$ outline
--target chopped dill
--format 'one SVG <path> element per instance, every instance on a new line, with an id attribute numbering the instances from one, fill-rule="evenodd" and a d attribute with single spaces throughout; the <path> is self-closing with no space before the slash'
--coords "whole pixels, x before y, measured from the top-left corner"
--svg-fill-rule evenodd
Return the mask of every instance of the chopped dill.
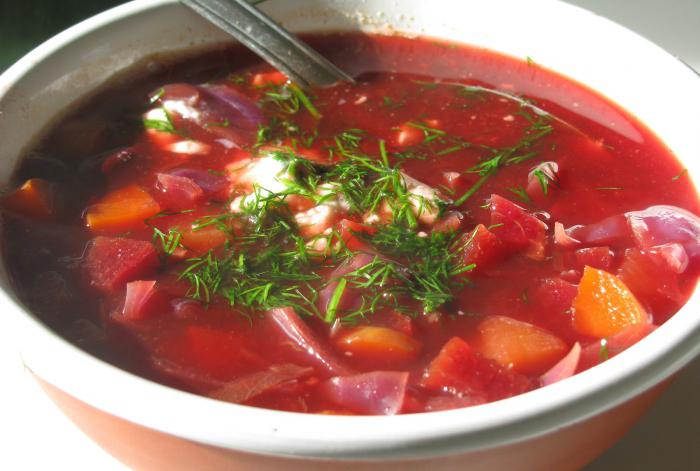
<path id="1" fill-rule="evenodd" d="M 687 174 L 688 171 L 687 168 L 684 168 L 680 173 L 671 178 L 672 181 L 676 181 L 683 177 L 683 176 Z"/>
<path id="2" fill-rule="evenodd" d="M 158 131 L 164 132 L 172 134 L 179 134 L 179 133 L 174 124 L 171 115 L 165 107 L 160 107 L 159 109 L 163 114 L 163 119 L 154 119 L 144 118 L 143 123 L 144 127 Z"/>

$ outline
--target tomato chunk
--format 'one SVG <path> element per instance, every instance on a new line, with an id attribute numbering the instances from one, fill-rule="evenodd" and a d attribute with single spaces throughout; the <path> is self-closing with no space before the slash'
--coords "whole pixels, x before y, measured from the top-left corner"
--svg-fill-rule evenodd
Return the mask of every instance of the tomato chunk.
<path id="1" fill-rule="evenodd" d="M 610 273 L 586 266 L 580 283 L 577 295 L 573 302 L 574 311 L 573 316 L 573 324 L 576 331 L 583 335 L 598 338 L 608 337 L 631 325 L 648 322 L 648 315 L 624 282 Z"/>
<path id="2" fill-rule="evenodd" d="M 122 231 L 143 226 L 145 219 L 156 214 L 160 211 L 160 206 L 147 192 L 137 185 L 133 185 L 113 191 L 88 208 L 85 218 L 87 226 L 93 230 L 103 231 Z"/>
<path id="3" fill-rule="evenodd" d="M 476 378 L 473 373 L 477 368 L 478 359 L 469 345 L 462 339 L 458 337 L 453 337 L 444 345 L 437 356 L 432 360 L 419 383 L 423 388 L 433 391 L 443 391 L 447 390 L 457 393 L 472 393 L 485 394 L 482 379 L 488 381 L 492 378 Z"/>
<path id="4" fill-rule="evenodd" d="M 479 272 L 492 266 L 504 258 L 508 254 L 501 240 L 497 237 L 483 225 L 479 224 L 467 238 L 467 242 L 464 248 L 462 258 L 464 265 L 476 264 L 474 271 Z"/>
<path id="5" fill-rule="evenodd" d="M 91 241 L 85 256 L 84 267 L 90 284 L 100 291 L 107 293 L 112 293 L 120 289 L 129 281 L 149 276 L 157 270 L 159 263 L 156 251 L 152 244 L 145 241 L 123 238 L 98 236 Z"/>
<path id="6" fill-rule="evenodd" d="M 523 208 L 500 196 L 495 194 L 491 196 L 489 205 L 491 216 L 492 231 L 505 245 L 515 251 L 522 251 L 526 256 L 535 260 L 542 260 L 545 254 L 546 236 L 546 224 L 527 212 Z"/>
<path id="7" fill-rule="evenodd" d="M 619 279 L 627 285 L 634 295 L 655 313 L 662 313 L 668 310 L 676 309 L 682 297 L 678 284 L 678 276 L 668 265 L 661 254 L 646 250 L 628 249 L 625 253 L 624 258 L 618 273 Z"/>
<path id="8" fill-rule="evenodd" d="M 53 192 L 50 183 L 43 179 L 39 178 L 31 178 L 25 182 L 22 186 L 3 197 L 2 202 L 3 207 L 7 210 L 31 217 L 44 219 L 49 218 L 54 215 L 55 209 L 55 204 Z"/>
<path id="9" fill-rule="evenodd" d="M 557 336 L 548 331 L 531 324 L 503 316 L 488 316 L 477 327 L 477 333 L 474 340 L 474 348 L 485 357 L 493 360 L 505 368 L 511 368 L 520 373 L 527 374 L 541 374 L 563 357 L 568 350 L 567 345 Z"/>
<path id="10" fill-rule="evenodd" d="M 369 360 L 383 365 L 390 364 L 400 364 L 412 361 L 417 357 L 421 349 L 421 343 L 405 333 L 385 327 L 364 326 L 349 331 L 335 340 L 336 348 L 345 354 L 363 360 Z"/>

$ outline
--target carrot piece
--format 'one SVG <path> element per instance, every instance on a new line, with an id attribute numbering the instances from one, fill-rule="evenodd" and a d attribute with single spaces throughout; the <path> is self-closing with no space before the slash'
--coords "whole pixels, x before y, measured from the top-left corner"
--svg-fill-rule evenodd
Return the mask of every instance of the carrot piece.
<path id="1" fill-rule="evenodd" d="M 195 254 L 199 255 L 206 252 L 211 249 L 221 246 L 229 239 L 229 235 L 225 231 L 218 227 L 214 226 L 208 226 L 196 231 L 190 228 L 186 229 L 181 232 L 181 243 Z"/>
<path id="2" fill-rule="evenodd" d="M 93 230 L 110 230 L 119 231 L 133 228 L 143 224 L 144 219 L 154 215 L 160 211 L 160 206 L 147 192 L 137 185 L 132 185 L 113 191 L 88 208 L 85 218 L 87 226 Z"/>
<path id="3" fill-rule="evenodd" d="M 335 343 L 338 349 L 347 355 L 363 360 L 381 361 L 383 363 L 397 363 L 409 362 L 417 357 L 421 349 L 421 343 L 408 335 L 386 327 L 364 326 L 352 330 L 336 339 Z"/>
<path id="4" fill-rule="evenodd" d="M 50 183 L 40 178 L 31 178 L 24 183 L 21 187 L 11 192 L 2 199 L 2 204 L 5 209 L 27 216 L 38 218 L 48 218 L 54 215 L 54 200 Z"/>
<path id="5" fill-rule="evenodd" d="M 647 313 L 628 288 L 619 278 L 605 271 L 586 266 L 578 288 L 578 292 L 573 302 L 573 327 L 580 334 L 598 338 L 602 338 L 614 335 L 630 325 L 649 322 Z"/>
<path id="6" fill-rule="evenodd" d="M 569 349 L 564 341 L 548 331 L 534 325 L 503 316 L 488 316 L 477 327 L 477 334 L 472 344 L 475 350 L 504 367 L 512 369 L 523 374 L 541 374 L 552 366 L 566 354 Z"/>

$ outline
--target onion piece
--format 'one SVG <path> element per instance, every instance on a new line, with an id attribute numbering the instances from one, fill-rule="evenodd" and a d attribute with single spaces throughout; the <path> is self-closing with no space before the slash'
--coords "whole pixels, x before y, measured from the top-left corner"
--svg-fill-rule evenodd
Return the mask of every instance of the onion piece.
<path id="1" fill-rule="evenodd" d="M 625 213 L 633 238 L 640 249 L 648 249 L 655 246 L 671 243 L 677 243 L 682 245 L 691 261 L 700 258 L 700 218 L 686 210 L 674 206 L 660 205 L 650 207 L 644 210 Z"/>
<path id="2" fill-rule="evenodd" d="M 574 238 L 567 234 L 562 223 L 558 222 L 554 222 L 554 241 L 556 245 L 569 249 L 579 247 L 582 242 Z"/>
<path id="3" fill-rule="evenodd" d="M 245 375 L 225 384 L 219 388 L 208 394 L 212 398 L 234 403 L 243 403 L 255 397 L 313 373 L 313 369 L 309 367 L 303 367 L 292 364 L 271 365 L 267 370 L 265 370 Z"/>
<path id="4" fill-rule="evenodd" d="M 566 355 L 556 364 L 549 370 L 542 375 L 540 379 L 542 386 L 546 386 L 567 378 L 572 376 L 576 372 L 582 351 L 580 344 L 577 341 L 567 355 Z"/>
<path id="5" fill-rule="evenodd" d="M 124 305 L 122 311 L 122 318 L 126 320 L 140 320 L 145 318 L 148 314 L 146 307 L 155 293 L 156 280 L 139 280 L 126 283 L 126 293 Z"/>
<path id="6" fill-rule="evenodd" d="M 308 326 L 297 315 L 292 308 L 276 308 L 266 312 L 266 316 L 278 330 L 282 334 L 289 340 L 296 353 L 297 358 L 304 360 L 322 372 L 334 375 L 346 375 L 351 373 L 351 370 L 339 361 L 333 353 L 327 349 L 316 339 L 314 334 Z"/>
<path id="7" fill-rule="evenodd" d="M 360 413 L 380 415 L 396 415 L 401 409 L 404 402 L 408 376 L 408 372 L 382 371 L 375 371 L 349 376 L 333 377 L 320 385 L 320 389 L 324 392 L 329 399 L 338 404 Z"/>

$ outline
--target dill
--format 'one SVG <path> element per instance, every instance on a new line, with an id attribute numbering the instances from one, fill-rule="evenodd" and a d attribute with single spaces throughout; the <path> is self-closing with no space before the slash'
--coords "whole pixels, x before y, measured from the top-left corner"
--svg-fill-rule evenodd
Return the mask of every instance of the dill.
<path id="1" fill-rule="evenodd" d="M 205 123 L 204 126 L 205 128 L 212 127 L 229 127 L 230 123 L 228 119 L 224 119 L 224 121 L 220 122 Z"/>
<path id="2" fill-rule="evenodd" d="M 416 121 L 411 121 L 406 124 L 423 131 L 424 137 L 424 143 L 428 143 L 440 138 L 448 134 L 443 130 L 428 126 L 428 125 L 422 122 Z"/>
<path id="3" fill-rule="evenodd" d="M 671 178 L 671 181 L 676 181 L 683 177 L 683 176 L 687 174 L 688 170 L 686 169 L 688 168 L 684 169 L 678 174 Z"/>
<path id="4" fill-rule="evenodd" d="M 512 146 L 496 149 L 490 149 L 491 156 L 469 169 L 469 172 L 478 174 L 480 178 L 459 198 L 453 203 L 456 207 L 460 206 L 473 196 L 484 183 L 504 166 L 515 165 L 528 161 L 538 155 L 537 150 L 530 150 L 543 138 L 553 131 L 549 115 L 536 112 L 532 114 L 527 111 L 528 104 L 522 104 L 518 114 L 527 120 L 529 124 L 519 142 Z"/>
<path id="5" fill-rule="evenodd" d="M 144 118 L 143 123 L 144 127 L 158 131 L 164 132 L 172 134 L 179 134 L 179 133 L 174 124 L 171 115 L 165 107 L 160 107 L 159 109 L 163 114 L 163 119 L 154 119 Z"/>
<path id="6" fill-rule="evenodd" d="M 284 114 L 291 115 L 297 114 L 303 108 L 316 119 L 321 119 L 321 114 L 306 94 L 295 84 L 288 83 L 278 86 L 273 86 L 271 90 L 266 91 L 262 100 L 262 102 L 275 104 L 278 110 Z"/>
<path id="7" fill-rule="evenodd" d="M 552 174 L 541 169 L 537 168 L 538 169 L 533 170 L 532 174 L 538 181 L 544 195 L 547 196 L 548 194 L 550 184 L 556 183 L 555 179 Z"/>
<path id="8" fill-rule="evenodd" d="M 624 188 L 622 187 L 611 186 L 605 187 L 606 186 L 602 186 L 600 187 L 595 187 L 596 190 L 603 191 L 615 191 L 624 190 Z"/>
<path id="9" fill-rule="evenodd" d="M 532 204 L 532 201 L 530 197 L 524 188 L 520 186 L 516 187 L 509 187 L 508 190 L 509 191 L 515 195 L 518 199 L 527 204 Z"/>

